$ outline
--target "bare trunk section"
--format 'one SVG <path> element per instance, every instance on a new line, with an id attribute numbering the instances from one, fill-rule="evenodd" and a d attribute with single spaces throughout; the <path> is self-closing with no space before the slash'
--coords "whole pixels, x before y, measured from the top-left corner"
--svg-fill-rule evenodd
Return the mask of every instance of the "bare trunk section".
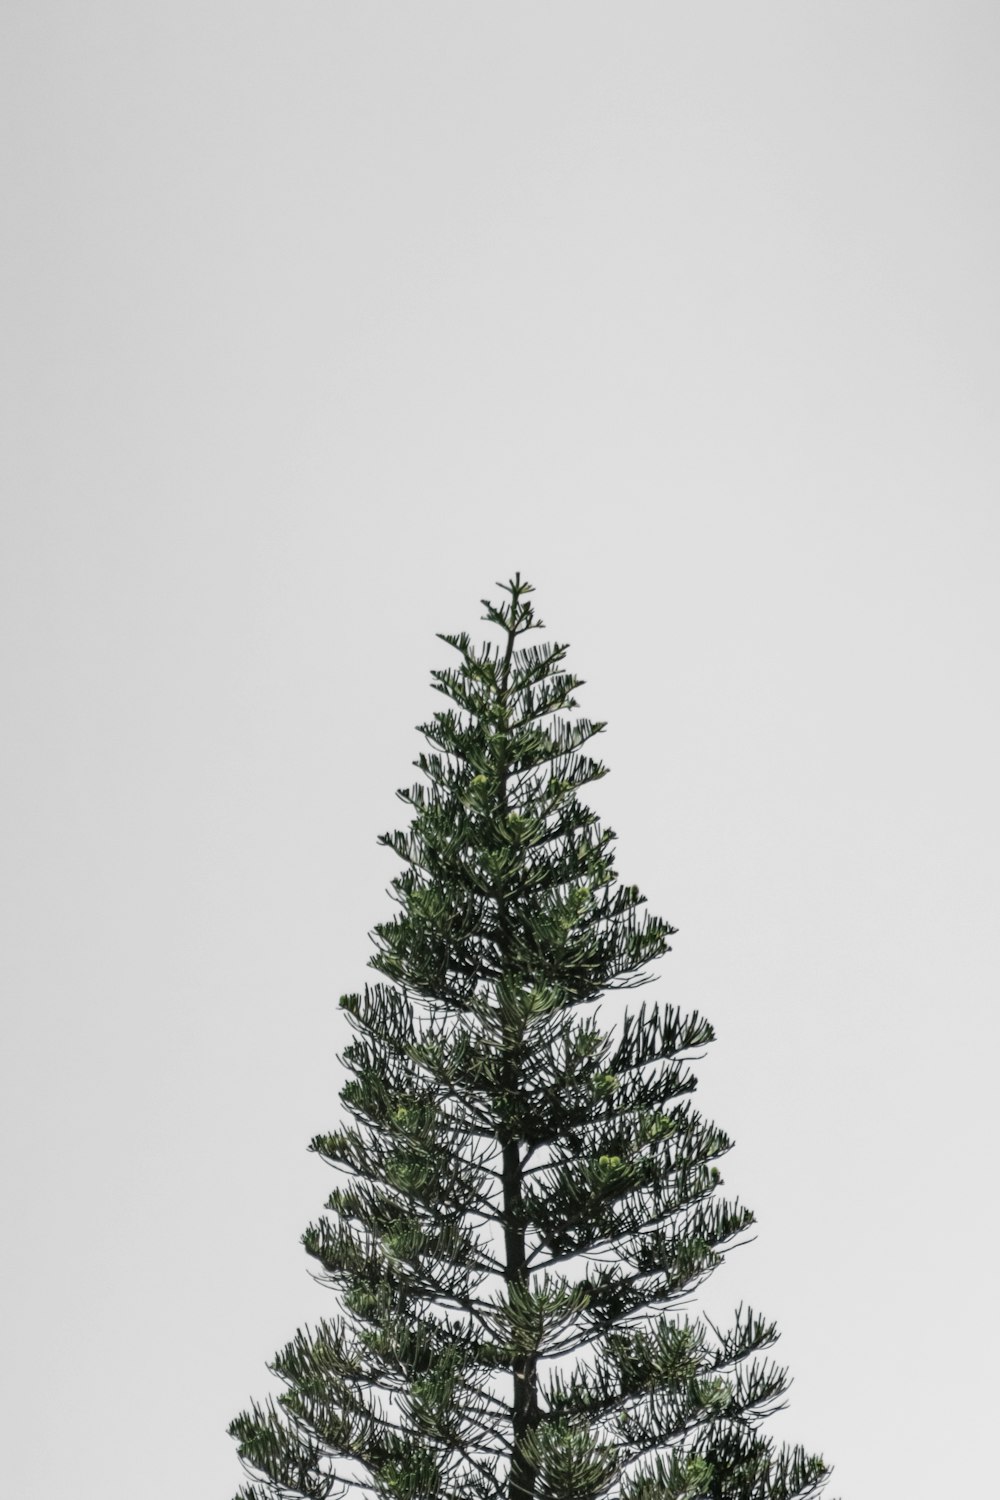
<path id="1" fill-rule="evenodd" d="M 523 1440 L 538 1422 L 537 1351 L 517 1353 L 512 1361 L 513 1391 L 512 1408 L 513 1446 L 510 1471 L 509 1500 L 534 1500 L 536 1471 L 521 1452 Z M 521 1165 L 519 1145 L 515 1140 L 503 1147 L 503 1177 L 506 1265 L 505 1277 L 508 1287 L 529 1287 L 524 1228 L 521 1210 Z"/>

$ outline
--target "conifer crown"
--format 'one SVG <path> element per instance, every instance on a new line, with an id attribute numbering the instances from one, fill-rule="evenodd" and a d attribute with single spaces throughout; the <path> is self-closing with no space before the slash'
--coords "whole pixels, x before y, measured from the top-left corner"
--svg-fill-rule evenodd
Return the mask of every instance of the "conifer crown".
<path id="1" fill-rule="evenodd" d="M 300 1330 L 270 1365 L 285 1389 L 230 1424 L 250 1479 L 235 1500 L 352 1495 L 402 1500 L 807 1500 L 819 1494 L 830 1472 L 820 1458 L 774 1443 L 760 1429 L 787 1391 L 787 1373 L 764 1356 L 778 1338 L 774 1324 L 741 1307 L 727 1331 L 683 1314 L 680 1306 L 754 1222 L 747 1208 L 721 1199 L 718 1161 L 732 1143 L 692 1107 L 691 1054 L 714 1038 L 707 1020 L 660 1002 L 602 1012 L 601 997 L 649 983 L 647 965 L 667 952 L 674 927 L 644 911 L 645 897 L 615 876 L 614 838 L 578 795 L 607 768 L 581 751 L 606 725 L 569 714 L 582 681 L 565 670 L 566 645 L 518 645 L 524 635 L 545 627 L 532 611 L 531 586 L 515 574 L 501 603 L 482 601 L 502 640 L 474 648 L 467 633 L 440 636 L 460 661 L 431 675 L 449 705 L 419 727 L 428 747 L 414 762 L 424 780 L 397 793 L 411 811 L 409 828 L 380 836 L 403 862 L 391 883 L 397 914 L 373 927 L 375 983 L 340 999 L 354 1036 L 344 1053 L 343 1124 L 310 1145 L 339 1175 L 323 1216 L 302 1237 L 340 1309 L 313 1330 Z"/>

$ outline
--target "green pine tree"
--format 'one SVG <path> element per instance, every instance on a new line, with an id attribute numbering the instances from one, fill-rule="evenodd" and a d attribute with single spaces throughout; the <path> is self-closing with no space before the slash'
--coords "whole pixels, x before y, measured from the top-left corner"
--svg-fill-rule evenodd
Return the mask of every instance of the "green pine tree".
<path id="1" fill-rule="evenodd" d="M 482 601 L 504 639 L 476 650 L 467 634 L 440 637 L 458 653 L 459 666 L 432 674 L 451 706 L 420 727 L 429 747 L 415 762 L 426 781 L 398 794 L 413 811 L 409 830 L 380 837 L 404 862 L 393 883 L 399 914 L 375 927 L 372 965 L 387 981 L 340 999 L 355 1034 L 342 1059 L 351 1075 L 340 1096 L 349 1119 L 310 1147 L 342 1175 L 321 1219 L 302 1238 L 321 1279 L 339 1292 L 337 1315 L 297 1334 L 269 1366 L 285 1385 L 279 1396 L 240 1415 L 229 1427 L 251 1479 L 236 1500 L 354 1495 L 395 1500 L 780 1500 L 818 1496 L 829 1472 L 823 1460 L 767 1438 L 760 1423 L 783 1403 L 787 1373 L 764 1356 L 778 1337 L 774 1325 L 741 1308 L 726 1331 L 681 1313 L 678 1307 L 754 1221 L 748 1209 L 720 1199 L 718 1161 L 732 1143 L 690 1105 L 695 1081 L 684 1060 L 714 1037 L 708 1021 L 665 1004 L 597 1007 L 602 996 L 649 982 L 643 967 L 669 950 L 670 924 L 640 912 L 645 898 L 615 878 L 613 838 L 578 796 L 607 770 L 578 751 L 605 725 L 564 716 L 581 681 L 563 670 L 566 646 L 516 644 L 541 625 L 518 574 L 500 605 Z"/>

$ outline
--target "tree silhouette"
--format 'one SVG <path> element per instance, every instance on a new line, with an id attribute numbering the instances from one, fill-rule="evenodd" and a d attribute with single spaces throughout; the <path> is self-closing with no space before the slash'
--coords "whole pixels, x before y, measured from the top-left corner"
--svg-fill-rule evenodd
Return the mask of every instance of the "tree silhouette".
<path id="1" fill-rule="evenodd" d="M 718 1161 L 732 1142 L 692 1107 L 691 1055 L 714 1037 L 708 1021 L 661 1003 L 630 1008 L 601 999 L 650 982 L 644 966 L 669 950 L 670 924 L 642 912 L 646 899 L 615 876 L 613 835 L 577 795 L 607 770 L 580 750 L 605 725 L 566 717 L 581 681 L 563 670 L 566 645 L 517 645 L 526 632 L 542 628 L 518 574 L 483 617 L 502 631 L 502 641 L 474 649 L 467 634 L 443 635 L 460 664 L 431 675 L 450 705 L 420 727 L 428 747 L 415 762 L 425 780 L 398 794 L 413 812 L 409 829 L 380 837 L 404 862 L 392 883 L 398 914 L 375 927 L 372 966 L 386 980 L 340 999 L 354 1032 L 345 1053 L 344 1124 L 310 1144 L 341 1175 L 321 1217 L 302 1237 L 321 1279 L 339 1293 L 337 1314 L 293 1338 L 271 1364 L 285 1389 L 230 1424 L 251 1479 L 236 1500 L 354 1495 L 404 1500 L 785 1500 L 817 1496 L 830 1473 L 821 1458 L 775 1444 L 760 1428 L 787 1392 L 787 1373 L 765 1356 L 777 1338 L 775 1325 L 742 1308 L 725 1330 L 678 1308 L 754 1221 L 748 1209 L 720 1198 Z"/>

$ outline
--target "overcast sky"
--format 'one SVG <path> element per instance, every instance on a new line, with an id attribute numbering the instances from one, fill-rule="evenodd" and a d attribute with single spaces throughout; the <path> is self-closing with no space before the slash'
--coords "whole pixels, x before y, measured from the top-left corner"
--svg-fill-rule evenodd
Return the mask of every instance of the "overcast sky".
<path id="1" fill-rule="evenodd" d="M 375 835 L 403 823 L 419 723 L 440 705 L 428 673 L 451 658 L 435 631 L 491 636 L 479 600 L 520 569 L 552 639 L 569 642 L 583 713 L 610 723 L 598 750 L 612 771 L 590 800 L 619 833 L 618 868 L 679 931 L 653 995 L 706 1012 L 719 1037 L 698 1067 L 702 1107 L 735 1138 L 725 1181 L 757 1211 L 759 1232 L 706 1289 L 706 1309 L 749 1301 L 777 1319 L 795 1386 L 772 1430 L 829 1458 L 838 1500 L 985 1495 L 995 1464 L 998 777 L 997 675 L 1000 11 L 966 0 L 761 3 L 303 3 L 8 0 L 2 8 L 4 213 L 2 656 L 3 1057 L 3 1490 L 14 1497 L 228 1500 L 242 1478 L 227 1422 L 272 1385 L 264 1364 L 301 1324 L 333 1311 L 298 1242 L 334 1181 L 305 1145 L 339 1118 L 339 994 L 361 987 L 396 861 Z"/>

